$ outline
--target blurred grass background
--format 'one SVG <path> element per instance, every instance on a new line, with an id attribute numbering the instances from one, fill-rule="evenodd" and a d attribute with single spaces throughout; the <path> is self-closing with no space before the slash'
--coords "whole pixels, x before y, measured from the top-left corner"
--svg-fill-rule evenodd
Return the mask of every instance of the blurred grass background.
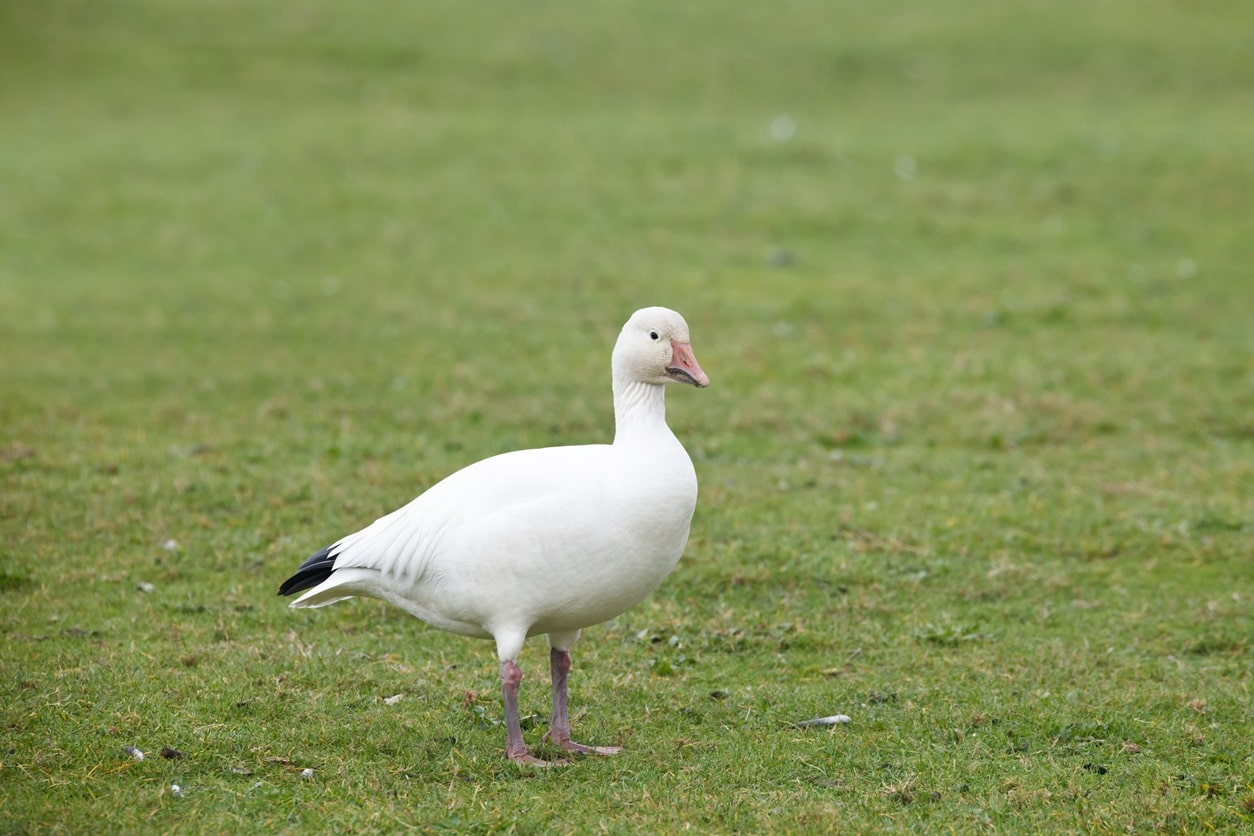
<path id="1" fill-rule="evenodd" d="M 4 741 L 0 820 L 9 831 L 274 828 L 523 830 L 948 829 L 1233 829 L 1248 824 L 1254 803 L 1249 702 L 1254 491 L 1253 158 L 1251 7 L 1239 2 L 712 3 L 282 3 L 57 1 L 0 4 L 0 576 Z M 572 683 L 593 743 L 625 736 L 625 756 L 534 777 L 502 763 L 490 646 L 438 634 L 370 602 L 289 614 L 272 590 L 301 558 L 468 462 L 511 447 L 609 440 L 608 350 L 622 320 L 648 303 L 682 310 L 713 388 L 672 393 L 670 422 L 695 457 L 703 493 L 686 562 L 655 598 L 581 644 Z M 529 658 L 524 711 L 547 714 L 539 642 Z M 789 730 L 788 721 L 841 712 L 855 722 L 832 733 Z M 184 760 L 127 761 L 124 745 L 186 750 Z"/>

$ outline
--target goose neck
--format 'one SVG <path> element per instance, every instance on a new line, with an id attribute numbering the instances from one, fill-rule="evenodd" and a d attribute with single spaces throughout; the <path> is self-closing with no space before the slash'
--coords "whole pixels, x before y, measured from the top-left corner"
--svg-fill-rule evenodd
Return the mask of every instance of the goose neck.
<path id="1" fill-rule="evenodd" d="M 613 386 L 616 428 L 615 441 L 617 443 L 644 432 L 655 431 L 659 426 L 665 428 L 666 424 L 665 419 L 664 386 L 660 384 L 635 381 L 615 381 Z"/>

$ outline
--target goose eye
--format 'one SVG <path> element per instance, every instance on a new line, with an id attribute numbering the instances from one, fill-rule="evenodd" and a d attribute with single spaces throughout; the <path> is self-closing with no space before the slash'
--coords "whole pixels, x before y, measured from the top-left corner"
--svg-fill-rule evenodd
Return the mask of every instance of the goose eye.
<path id="1" fill-rule="evenodd" d="M 650 338 L 655 341 L 659 339 L 659 334 L 655 331 L 650 331 Z"/>

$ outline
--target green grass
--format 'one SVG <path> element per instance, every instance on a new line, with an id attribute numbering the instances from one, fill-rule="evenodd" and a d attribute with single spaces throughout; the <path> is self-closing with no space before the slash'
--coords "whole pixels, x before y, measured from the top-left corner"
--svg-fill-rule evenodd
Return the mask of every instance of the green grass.
<path id="1" fill-rule="evenodd" d="M 0 7 L 0 832 L 455 831 L 1236 831 L 1254 823 L 1254 365 L 1254 242 L 1248 218 L 1254 177 L 1250 3 L 1064 2 L 661 4 L 102 2 Z M 507 763 L 492 645 L 438 633 L 374 601 L 294 613 L 273 591 L 307 554 L 398 505 L 456 467 L 509 448 L 609 439 L 608 350 L 622 320 L 647 303 L 682 310 L 713 388 L 671 392 L 671 424 L 693 454 L 703 489 L 688 551 L 676 574 L 645 604 L 584 636 L 571 678 L 576 730 L 591 743 L 624 742 L 625 754 L 541 772 Z M 543 641 L 525 649 L 522 707 L 537 745 L 548 713 Z M 851 724 L 800 730 L 793 722 L 842 712 Z M 771 138 L 778 116 L 793 119 L 795 136 Z"/>

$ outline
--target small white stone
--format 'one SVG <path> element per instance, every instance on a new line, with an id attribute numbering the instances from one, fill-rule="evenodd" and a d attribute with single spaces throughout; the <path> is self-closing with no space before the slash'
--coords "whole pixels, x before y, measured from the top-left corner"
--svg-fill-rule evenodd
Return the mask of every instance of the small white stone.
<path id="1" fill-rule="evenodd" d="M 840 724 L 851 723 L 851 718 L 847 715 L 839 714 L 830 716 L 800 721 L 794 724 L 799 728 L 832 726 Z"/>
<path id="2" fill-rule="evenodd" d="M 140 581 L 136 586 L 137 590 L 144 593 L 151 593 L 155 591 L 155 584 Z"/>
<path id="3" fill-rule="evenodd" d="M 308 780 L 314 778 L 314 770 L 311 768 L 306 768 L 301 771 L 300 775 L 302 779 L 306 779 Z"/>
<path id="4" fill-rule="evenodd" d="M 779 142 L 786 142 L 792 139 L 796 134 L 797 127 L 794 119 L 785 113 L 774 118 L 771 122 L 769 128 L 769 133 L 772 139 Z"/>
<path id="5" fill-rule="evenodd" d="M 390 697 L 383 698 L 386 705 L 395 705 L 403 699 L 404 695 L 403 693 L 399 693 Z"/>
<path id="6" fill-rule="evenodd" d="M 177 796 L 182 796 L 182 789 L 180 785 L 176 784 L 172 784 L 171 789 L 172 795 Z"/>
<path id="7" fill-rule="evenodd" d="M 173 539 L 168 539 L 163 542 L 161 547 L 165 550 L 171 552 L 179 550 L 179 543 Z"/>
<path id="8" fill-rule="evenodd" d="M 127 746 L 124 751 L 129 755 L 138 761 L 143 761 L 145 756 L 143 752 L 137 748 L 132 746 Z"/>

